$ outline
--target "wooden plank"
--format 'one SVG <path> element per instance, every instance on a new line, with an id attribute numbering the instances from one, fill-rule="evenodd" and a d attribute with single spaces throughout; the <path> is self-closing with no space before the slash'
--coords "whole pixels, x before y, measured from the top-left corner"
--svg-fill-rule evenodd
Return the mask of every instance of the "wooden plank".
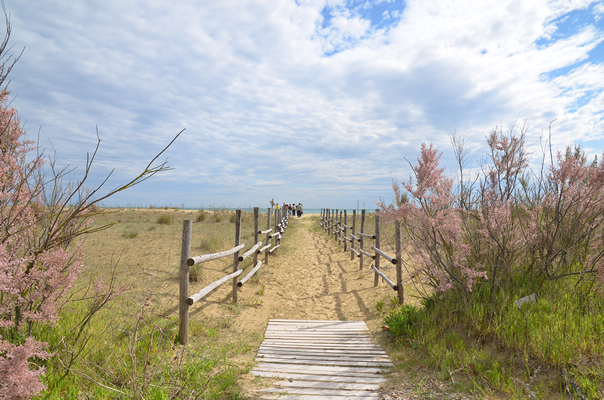
<path id="1" fill-rule="evenodd" d="M 282 340 L 287 341 L 299 341 L 309 343 L 318 342 L 351 343 L 378 345 L 370 340 L 371 339 L 351 336 L 352 337 L 339 337 L 335 335 L 325 336 L 308 336 L 304 337 L 298 336 L 276 335 L 274 336 L 268 337 L 264 340 L 273 341 L 278 341 Z"/>
<path id="2" fill-rule="evenodd" d="M 257 357 L 269 357 L 280 356 L 287 357 L 291 356 L 296 357 L 296 356 L 301 357 L 309 356 L 314 357 L 318 357 L 322 356 L 327 357 L 346 357 L 352 359 L 357 359 L 362 360 L 366 358 L 373 358 L 390 362 L 389 358 L 385 355 L 379 354 L 370 354 L 352 355 L 340 353 L 327 353 L 323 350 L 312 352 L 305 352 L 281 351 L 262 350 L 258 352 Z"/>
<path id="3" fill-rule="evenodd" d="M 268 324 L 275 323 L 283 323 L 293 325 L 301 325 L 309 323 L 316 323 L 332 325 L 345 324 L 358 324 L 362 325 L 366 327 L 366 323 L 363 321 L 358 321 L 350 320 L 352 321 L 342 320 L 298 320 L 276 319 L 270 319 Z"/>
<path id="4" fill-rule="evenodd" d="M 327 355 L 336 354 L 343 354 L 353 356 L 362 356 L 366 355 L 377 356 L 382 356 L 387 357 L 384 351 L 377 351 L 355 350 L 353 354 L 348 350 L 325 350 L 303 349 L 298 348 L 278 347 L 260 347 L 258 353 L 271 353 L 294 354 L 306 354 L 304 353 L 313 354 L 315 352 L 318 354 L 323 354 Z"/>
<path id="5" fill-rule="evenodd" d="M 257 376 L 288 379 L 275 383 L 273 388 L 257 391 L 260 396 L 268 398 L 325 399 L 333 398 L 339 400 L 354 398 L 379 399 L 378 387 L 387 380 L 381 375 L 394 365 L 378 343 L 373 338 L 364 321 L 336 321 L 314 320 L 297 321 L 291 320 L 269 320 L 265 334 L 265 338 L 258 351 L 256 360 L 258 364 L 251 372 Z"/>
<path id="6" fill-rule="evenodd" d="M 360 327 L 352 325 L 348 327 L 329 327 L 325 326 L 305 327 L 281 326 L 269 326 L 266 331 L 266 333 L 281 332 L 285 333 L 289 332 L 310 333 L 317 330 L 320 332 L 335 332 L 347 334 L 355 334 L 359 335 L 372 336 L 370 331 Z"/>
<path id="7" fill-rule="evenodd" d="M 277 364 L 283 368 L 279 369 L 254 368 L 252 373 L 259 372 L 267 374 L 302 375 L 314 376 L 318 379 L 323 379 L 327 380 L 336 379 L 361 379 L 359 378 L 368 379 L 385 379 L 384 377 L 374 374 L 370 374 L 347 372 L 342 373 L 334 372 L 318 371 L 311 369 L 311 366 L 304 366 L 308 369 L 298 370 L 289 370 L 288 365 L 282 364 Z"/>
<path id="8" fill-rule="evenodd" d="M 294 346 L 288 345 L 270 345 L 262 344 L 258 350 L 270 350 L 277 351 L 281 350 L 286 351 L 286 350 L 301 351 L 315 351 L 315 347 L 306 348 L 303 346 L 298 345 Z M 376 348 L 362 349 L 353 349 L 354 351 L 348 348 L 339 349 L 335 349 L 329 350 L 333 352 L 367 354 L 377 354 L 386 355 L 386 353 L 380 348 L 376 346 Z"/>
<path id="9" fill-rule="evenodd" d="M 347 366 L 370 367 L 387 367 L 393 364 L 390 362 L 373 362 L 357 361 L 353 362 L 343 361 L 331 361 L 309 360 L 285 359 L 273 359 L 267 360 L 262 357 L 259 357 L 254 360 L 258 362 L 263 361 L 269 361 L 273 363 L 292 364 L 312 365 L 333 366 Z"/>
<path id="10" fill-rule="evenodd" d="M 251 373 L 258 376 L 272 378 L 291 379 L 311 381 L 347 382 L 354 383 L 363 383 L 380 384 L 388 381 L 385 378 L 368 376 L 367 377 L 353 376 L 330 376 L 320 375 L 304 374 L 281 372 L 260 371 L 255 369 Z"/>
<path id="11" fill-rule="evenodd" d="M 391 361 L 388 359 L 372 357 L 358 357 L 336 356 L 314 355 L 307 354 L 303 355 L 271 354 L 259 354 L 257 358 L 262 358 L 266 360 L 276 361 L 285 360 L 306 360 L 327 361 L 358 362 L 373 362 L 382 363 L 385 365 L 392 365 Z"/>
<path id="12" fill-rule="evenodd" d="M 262 359 L 258 365 L 259 368 L 274 368 L 279 367 L 279 369 L 283 369 L 287 368 L 287 371 L 303 370 L 304 371 L 318 371 L 322 373 L 336 373 L 340 374 L 349 373 L 355 373 L 374 374 L 378 375 L 384 373 L 383 369 L 378 368 L 374 367 L 358 367 L 336 366 L 308 366 L 290 365 L 286 367 L 281 364 L 266 362 Z"/>
<path id="13" fill-rule="evenodd" d="M 353 329 L 357 332 L 361 332 L 370 333 L 368 329 L 365 326 L 352 324 L 344 325 L 335 325 L 313 324 L 297 325 L 275 324 L 269 324 L 267 328 L 268 331 L 275 330 L 303 330 L 310 331 L 314 329 L 330 330 L 339 331 Z"/>
<path id="14" fill-rule="evenodd" d="M 323 343 L 327 342 L 350 343 L 356 343 L 364 345 L 370 345 L 374 346 L 379 347 L 378 343 L 368 338 L 358 337 L 353 336 L 341 337 L 336 336 L 338 335 L 317 336 L 319 335 L 308 336 L 304 337 L 300 335 L 292 336 L 280 335 L 276 335 L 265 338 L 266 341 L 286 341 L 308 343 L 316 342 Z"/>
<path id="15" fill-rule="evenodd" d="M 333 342 L 311 343 L 302 343 L 294 341 L 281 341 L 283 340 L 268 341 L 268 340 L 263 343 L 269 345 L 289 345 L 293 347 L 318 348 L 328 348 L 347 349 L 354 350 L 355 348 L 366 349 L 374 349 L 378 350 L 381 348 L 379 346 L 371 344 L 350 344 Z"/>
<path id="16" fill-rule="evenodd" d="M 277 395 L 262 395 L 257 398 L 264 399 L 292 400 L 348 400 L 350 397 L 335 396 L 313 395 L 293 395 L 279 394 Z M 358 397 L 364 399 L 379 399 L 379 394 L 368 392 L 368 394 Z"/>
<path id="17" fill-rule="evenodd" d="M 365 338 L 370 340 L 374 339 L 370 332 L 356 331 L 334 331 L 328 330 L 314 331 L 302 331 L 280 330 L 267 330 L 265 335 L 272 335 L 295 336 L 329 336 L 350 337 L 354 337 Z"/>
<path id="18" fill-rule="evenodd" d="M 388 357 L 385 355 L 377 355 L 371 354 L 359 355 L 339 354 L 335 353 L 313 352 L 290 352 L 258 351 L 258 357 L 271 357 L 271 356 L 288 357 L 345 357 L 349 359 L 365 359 L 370 358 L 389 361 Z"/>
<path id="19" fill-rule="evenodd" d="M 349 399 L 353 397 L 356 398 L 363 398 L 364 395 L 371 394 L 371 392 L 364 391 L 342 390 L 311 388 L 270 388 L 266 389 L 262 389 L 256 391 L 258 392 L 263 393 L 282 393 L 286 394 L 317 395 L 344 396 Z"/>
<path id="20" fill-rule="evenodd" d="M 362 384 L 346 382 L 301 381 L 279 381 L 274 383 L 275 386 L 280 387 L 303 388 L 318 388 L 325 389 L 348 390 L 360 390 L 369 391 L 378 390 L 380 386 L 379 384 L 369 383 L 362 383 Z"/>
<path id="21" fill-rule="evenodd" d="M 314 325 L 301 325 L 297 326 L 281 325 L 269 325 L 267 328 L 268 333 L 273 330 L 294 331 L 305 331 L 320 330 L 341 332 L 342 331 L 355 330 L 352 332 L 361 332 L 370 333 L 368 329 L 364 326 L 356 325 L 351 324 L 347 326 L 337 326 L 321 325 L 318 324 Z"/>

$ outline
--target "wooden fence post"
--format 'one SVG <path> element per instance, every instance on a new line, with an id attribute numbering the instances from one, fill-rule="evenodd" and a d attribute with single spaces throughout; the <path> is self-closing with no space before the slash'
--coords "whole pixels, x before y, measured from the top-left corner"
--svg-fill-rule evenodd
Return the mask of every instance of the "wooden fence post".
<path id="1" fill-rule="evenodd" d="M 189 297 L 189 267 L 187 261 L 190 257 L 190 253 L 192 232 L 192 220 L 183 220 L 183 226 L 181 252 L 179 277 L 180 281 L 179 296 L 179 340 L 181 345 L 187 345 L 188 343 L 189 307 L 185 300 Z"/>
<path id="2" fill-rule="evenodd" d="M 254 207 L 253 211 L 254 213 L 254 245 L 258 244 L 259 238 L 259 207 Z M 258 261 L 258 251 L 254 252 L 253 260 L 253 264 L 255 267 Z"/>
<path id="3" fill-rule="evenodd" d="M 344 232 L 343 230 L 344 236 L 344 251 L 347 251 L 347 239 L 346 241 L 347 233 L 347 210 L 344 210 Z"/>
<path id="4" fill-rule="evenodd" d="M 401 225 L 399 221 L 395 221 L 396 237 L 396 255 L 397 283 L 398 301 L 399 305 L 404 304 L 404 290 L 402 274 L 402 253 L 401 230 Z"/>
<path id="5" fill-rule="evenodd" d="M 377 248 L 381 248 L 380 245 L 380 217 L 378 214 L 378 210 L 376 210 L 375 215 L 375 237 L 376 235 L 375 243 L 375 247 Z M 379 270 L 380 266 L 380 256 L 376 250 L 375 255 L 375 265 L 374 263 L 376 270 L 378 270 Z M 377 272 L 377 271 L 376 271 L 374 275 L 374 287 L 377 287 L 379 283 L 379 276 Z"/>
<path id="6" fill-rule="evenodd" d="M 364 232 L 365 220 L 366 214 L 366 210 L 364 209 L 362 210 L 361 211 L 361 228 L 360 233 L 363 234 Z M 364 236 L 360 234 L 360 243 L 359 248 L 360 250 L 364 250 Z M 363 268 L 364 259 L 364 255 L 361 251 L 360 254 L 360 270 L 364 269 Z"/>
<path id="7" fill-rule="evenodd" d="M 356 235 L 356 210 L 353 210 L 353 217 L 352 230 L 352 234 L 353 236 Z M 354 236 L 351 241 L 351 247 L 349 248 L 353 249 L 355 244 L 355 241 Z M 350 251 L 351 255 L 351 260 L 353 260 L 355 255 L 355 254 L 352 250 Z"/>
<path id="8" fill-rule="evenodd" d="M 267 230 L 271 229 L 270 228 L 271 222 L 271 216 L 272 206 L 271 208 L 267 208 Z M 268 266 L 269 260 L 269 249 L 268 247 L 265 251 L 265 265 Z M 270 242 L 270 232 L 266 232 L 266 244 L 267 246 Z"/>
<path id="9" fill-rule="evenodd" d="M 240 242 L 241 232 L 241 209 L 236 210 L 235 235 L 235 247 L 239 246 Z M 238 278 L 236 275 L 233 279 L 233 302 L 235 305 L 238 301 L 238 286 L 237 284 Z M 238 271 L 239 259 L 239 250 L 234 254 L 233 271 L 234 272 Z"/>
<path id="10" fill-rule="evenodd" d="M 337 238 L 338 242 L 337 244 L 339 248 L 341 236 L 342 215 L 342 211 L 339 211 L 339 217 L 337 226 L 336 230 L 337 232 Z"/>
<path id="11" fill-rule="evenodd" d="M 330 237 L 336 236 L 335 235 L 335 229 L 337 225 L 337 214 L 338 210 L 337 209 L 333 211 L 332 212 L 332 228 L 330 232 Z"/>
<path id="12" fill-rule="evenodd" d="M 277 233 L 277 225 L 278 225 L 280 209 L 275 209 L 274 220 L 274 233 Z M 277 239 L 276 239 L 275 240 L 275 246 L 277 243 Z M 275 235 L 275 239 L 276 237 Z"/>

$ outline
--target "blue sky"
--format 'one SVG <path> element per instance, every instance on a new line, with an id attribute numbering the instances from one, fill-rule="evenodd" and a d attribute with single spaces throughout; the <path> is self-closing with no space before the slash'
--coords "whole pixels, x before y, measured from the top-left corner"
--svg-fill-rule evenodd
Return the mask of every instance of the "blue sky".
<path id="1" fill-rule="evenodd" d="M 540 137 L 554 119 L 553 148 L 562 149 L 569 143 L 580 143 L 589 154 L 601 154 L 604 149 L 604 3 L 600 1 L 507 1 L 381 0 L 367 1 L 317 0 L 216 1 L 58 0 L 5 0 L 12 25 L 13 53 L 26 49 L 10 76 L 13 102 L 32 139 L 40 132 L 41 146 L 56 150 L 59 162 L 83 170 L 87 152 L 94 150 L 97 126 L 102 142 L 91 184 L 115 168 L 108 189 L 138 174 L 151 158 L 183 128 L 187 130 L 165 154 L 174 170 L 152 179 L 110 201 L 108 205 L 266 206 L 271 198 L 281 202 L 302 202 L 307 207 L 355 208 L 358 201 L 371 209 L 380 196 L 390 198 L 391 178 L 404 179 L 410 175 L 407 159 L 415 162 L 422 141 L 432 142 L 444 152 L 442 163 L 452 175 L 456 172 L 448 135 L 452 130 L 466 137 L 472 152 L 470 161 L 476 165 L 485 155 L 485 136 L 493 127 L 528 123 L 527 138 L 533 152 L 538 154 Z"/>

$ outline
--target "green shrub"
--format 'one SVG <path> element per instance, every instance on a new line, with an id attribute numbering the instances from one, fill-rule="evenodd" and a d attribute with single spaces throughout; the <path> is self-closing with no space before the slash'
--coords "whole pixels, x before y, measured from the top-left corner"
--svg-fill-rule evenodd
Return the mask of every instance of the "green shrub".
<path id="1" fill-rule="evenodd" d="M 202 265 L 203 264 L 197 264 L 195 265 L 190 267 L 189 274 L 189 281 L 192 282 L 203 282 Z"/>
<path id="2" fill-rule="evenodd" d="M 197 216 L 196 218 L 196 222 L 204 222 L 207 217 L 207 213 L 203 210 L 201 210 Z"/>
<path id="3" fill-rule="evenodd" d="M 129 229 L 124 232 L 123 232 L 121 236 L 125 238 L 132 239 L 136 238 L 137 237 L 139 232 L 138 231 L 137 229 Z"/>
<path id="4" fill-rule="evenodd" d="M 221 237 L 217 236 L 203 236 L 200 242 L 199 248 L 203 251 L 207 253 L 214 253 L 220 251 L 223 245 L 223 241 Z"/>
<path id="5" fill-rule="evenodd" d="M 173 219 L 171 214 L 164 214 L 160 216 L 159 216 L 156 223 L 166 225 L 170 225 L 173 223 Z"/>
<path id="6" fill-rule="evenodd" d="M 392 311 L 384 320 L 384 321 L 391 335 L 395 341 L 400 342 L 402 339 L 411 335 L 413 327 L 420 319 L 420 312 L 415 306 L 404 304 L 399 308 Z"/>

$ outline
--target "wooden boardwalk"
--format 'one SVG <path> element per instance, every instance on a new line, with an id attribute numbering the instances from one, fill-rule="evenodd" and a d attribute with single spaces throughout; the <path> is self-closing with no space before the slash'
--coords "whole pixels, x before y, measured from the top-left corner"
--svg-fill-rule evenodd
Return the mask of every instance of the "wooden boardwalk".
<path id="1" fill-rule="evenodd" d="M 393 364 L 378 343 L 374 341 L 364 321 L 347 321 L 287 320 L 273 319 L 269 321 L 264 340 L 258 352 L 257 366 L 250 372 L 258 376 L 284 379 L 275 383 L 273 388 L 257 390 L 258 397 L 265 399 L 329 399 L 340 400 L 356 398 L 377 399 L 379 386 L 386 380 L 378 374 L 386 373 Z"/>

